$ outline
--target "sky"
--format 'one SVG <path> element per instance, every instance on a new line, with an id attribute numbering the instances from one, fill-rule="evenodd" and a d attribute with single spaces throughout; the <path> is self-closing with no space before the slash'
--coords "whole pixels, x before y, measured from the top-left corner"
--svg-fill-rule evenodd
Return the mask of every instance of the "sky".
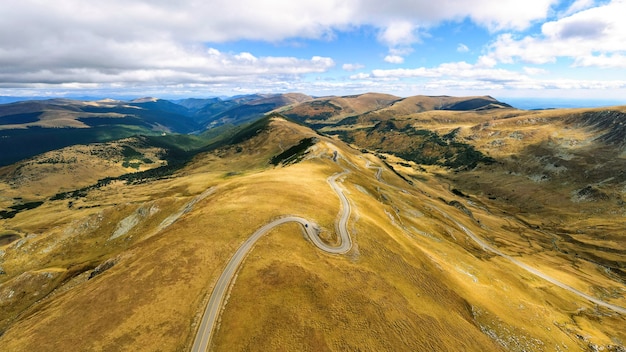
<path id="1" fill-rule="evenodd" d="M 437 0 L 177 0 L 1 0 L 0 8 L 0 96 L 123 96 L 202 97 L 256 93 L 298 92 L 319 96 L 381 92 L 400 96 L 423 95 L 489 95 L 499 98 L 523 99 L 534 98 L 626 100 L 626 0 Z"/>

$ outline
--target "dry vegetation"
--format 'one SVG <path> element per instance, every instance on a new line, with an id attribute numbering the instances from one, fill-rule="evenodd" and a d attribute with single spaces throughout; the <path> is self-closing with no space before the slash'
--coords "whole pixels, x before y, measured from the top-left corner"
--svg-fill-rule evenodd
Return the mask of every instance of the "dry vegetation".
<path id="1" fill-rule="evenodd" d="M 56 193 L 72 190 L 96 183 L 99 179 L 118 176 L 129 172 L 145 170 L 163 165 L 164 161 L 160 160 L 163 152 L 160 148 L 143 146 L 140 140 L 136 138 L 130 138 L 115 142 L 73 146 L 44 153 L 20 163 L 0 168 L 0 206 L 6 206 L 5 202 L 12 202 L 14 198 L 35 199 L 41 199 L 52 196 Z"/>
<path id="2" fill-rule="evenodd" d="M 287 116 L 298 116 L 299 119 L 310 121 L 325 120 L 324 123 L 335 122 L 347 117 L 359 115 L 386 107 L 401 98 L 392 95 L 376 93 L 369 93 L 360 95 L 340 97 L 329 97 L 319 98 L 305 103 L 285 107 L 278 110 Z"/>
<path id="3" fill-rule="evenodd" d="M 608 266 L 624 264 L 624 208 L 611 196 L 624 194 L 624 179 L 585 181 L 610 198 L 576 202 L 570 193 L 579 186 L 575 171 L 545 166 L 546 154 L 530 153 L 527 147 L 545 142 L 551 153 L 561 152 L 564 161 L 586 160 L 585 142 L 596 136 L 591 129 L 573 129 L 565 134 L 551 112 L 505 112 L 433 112 L 403 117 L 415 126 L 447 133 L 460 126 L 458 137 L 504 162 L 463 173 L 435 166 L 419 166 L 388 154 L 386 160 L 398 173 L 391 172 L 377 156 L 352 149 L 340 141 L 317 135 L 307 128 L 277 118 L 270 129 L 238 145 L 200 155 L 172 177 L 132 186 L 118 181 L 92 191 L 68 208 L 68 200 L 46 201 L 42 206 L 0 221 L 0 235 L 14 234 L 20 238 L 0 246 L 0 345 L 1 351 L 66 350 L 107 350 L 184 351 L 191 345 L 204 305 L 224 265 L 242 241 L 270 219 L 289 214 L 314 220 L 331 241 L 340 202 L 325 180 L 342 168 L 331 160 L 336 149 L 343 158 L 338 162 L 352 171 L 342 183 L 354 208 L 349 224 L 355 247 L 344 256 L 325 254 L 306 241 L 300 229 L 294 225 L 280 226 L 260 240 L 242 266 L 214 337 L 214 351 L 270 350 L 315 351 L 363 350 L 392 351 L 438 350 L 499 351 L 592 350 L 596 348 L 619 350 L 626 342 L 626 317 L 593 304 L 523 270 L 506 259 L 482 250 L 442 211 L 502 251 L 579 290 L 622 307 L 626 306 L 624 279 Z M 10 203 L 16 195 L 48 179 L 50 188 L 30 191 L 32 196 L 53 194 L 78 181 L 60 182 L 54 172 L 30 183 L 10 183 L 8 175 L 15 169 L 4 169 L 2 189 L 16 193 L 0 201 Z M 268 160 L 308 137 L 319 138 L 300 163 L 272 168 Z M 73 172 L 90 181 L 124 171 L 120 161 L 100 169 L 84 161 Z M 176 222 L 158 231 L 166 218 L 193 204 Z M 544 182 L 527 176 L 540 171 L 552 178 Z M 82 151 L 78 148 L 64 151 L 64 157 L 80 157 Z M 381 180 L 377 180 L 375 167 L 383 167 Z M 125 225 L 118 238 L 110 238 Z M 558 177 L 573 174 L 566 181 Z"/>

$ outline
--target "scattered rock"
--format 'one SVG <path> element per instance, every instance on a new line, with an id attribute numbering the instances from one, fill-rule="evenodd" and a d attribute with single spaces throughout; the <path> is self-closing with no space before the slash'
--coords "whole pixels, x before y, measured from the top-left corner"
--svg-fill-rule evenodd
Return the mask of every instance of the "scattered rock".
<path id="1" fill-rule="evenodd" d="M 466 198 L 470 198 L 469 196 L 465 194 L 461 191 L 455 188 L 454 188 L 450 191 L 454 194 L 458 196 Z"/>
<path id="2" fill-rule="evenodd" d="M 130 215 L 119 222 L 117 227 L 114 233 L 110 236 L 108 240 L 112 240 L 125 235 L 143 220 L 157 213 L 160 209 L 154 204 L 145 204 L 140 206 L 137 210 Z"/>
<path id="3" fill-rule="evenodd" d="M 457 208 L 463 212 L 467 215 L 472 219 L 474 219 L 473 213 L 466 207 L 461 203 L 455 200 L 454 200 L 447 203 L 451 206 L 453 206 Z"/>
<path id="4" fill-rule="evenodd" d="M 572 200 L 576 202 L 585 201 L 605 201 L 611 198 L 605 193 L 592 186 L 588 185 L 588 186 L 574 192 L 572 196 Z"/>
<path id="5" fill-rule="evenodd" d="M 105 271 L 113 267 L 119 261 L 119 257 L 117 257 L 108 260 L 99 265 L 93 270 L 88 279 L 91 279 L 98 275 L 102 274 Z"/>
<path id="6" fill-rule="evenodd" d="M 537 183 L 544 182 L 550 180 L 550 179 L 547 175 L 543 174 L 534 174 L 529 176 L 529 178 L 533 181 Z"/>
<path id="7" fill-rule="evenodd" d="M 489 143 L 491 147 L 496 147 L 496 148 L 505 146 L 507 144 L 501 139 L 496 139 Z"/>

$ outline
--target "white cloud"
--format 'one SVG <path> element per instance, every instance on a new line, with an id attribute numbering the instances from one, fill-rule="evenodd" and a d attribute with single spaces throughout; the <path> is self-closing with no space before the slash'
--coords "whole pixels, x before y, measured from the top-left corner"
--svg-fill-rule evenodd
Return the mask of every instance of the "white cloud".
<path id="1" fill-rule="evenodd" d="M 386 78 L 384 79 L 393 78 L 404 78 L 427 77 L 436 77 L 440 76 L 440 74 L 426 68 L 422 67 L 421 68 L 409 69 L 390 69 L 386 70 L 378 69 L 372 71 L 372 77 L 377 78 Z"/>
<path id="2" fill-rule="evenodd" d="M 360 74 L 359 78 L 371 80 L 374 86 L 377 82 L 387 82 L 394 81 L 398 87 L 412 84 L 421 86 L 424 90 L 444 92 L 462 91 L 466 94 L 474 92 L 499 91 L 524 91 L 537 92 L 534 94 L 545 94 L 543 90 L 585 90 L 608 91 L 623 91 L 626 87 L 626 80 L 612 80 L 564 79 L 546 78 L 548 72 L 544 69 L 529 67 L 524 67 L 522 72 L 511 70 L 484 67 L 478 64 L 470 64 L 466 62 L 451 62 L 432 67 L 407 68 L 380 70 L 382 69 L 372 70 L 371 74 Z"/>
<path id="3" fill-rule="evenodd" d="M 527 36 L 519 39 L 511 34 L 501 34 L 491 46 L 489 56 L 495 60 L 505 63 L 510 63 L 520 60 L 527 63 L 542 64 L 553 62 L 562 57 L 574 60 L 576 66 L 619 67 L 624 67 L 624 59 L 623 55 L 626 51 L 626 23 L 623 19 L 623 15 L 626 11 L 626 0 L 615 0 L 605 5 L 577 12 L 570 16 L 546 23 L 542 27 L 542 36 Z"/>
<path id="4" fill-rule="evenodd" d="M 492 31 L 498 31 L 507 29 L 522 30 L 526 29 L 535 21 L 545 18 L 549 12 L 551 5 L 558 3 L 558 0 L 535 0 L 531 2 L 525 1 L 498 1 L 481 0 L 477 1 L 473 1 L 466 6 L 471 7 L 469 17 L 478 23 L 488 28 Z"/>
<path id="5" fill-rule="evenodd" d="M 457 47 L 457 52 L 464 53 L 469 51 L 469 47 L 466 45 L 462 43 L 459 43 Z"/>
<path id="6" fill-rule="evenodd" d="M 576 58 L 573 66 L 576 67 L 591 67 L 589 66 L 604 68 L 615 68 L 626 69 L 626 56 L 622 54 L 613 54 L 611 55 L 601 54 L 599 55 L 590 55 L 582 57 Z"/>
<path id="7" fill-rule="evenodd" d="M 556 4 L 559 0 L 534 0 L 530 3 L 516 0 L 450 0 L 435 2 L 428 0 L 388 0 L 382 3 L 378 0 L 354 0 L 349 1 L 354 8 L 358 18 L 367 23 L 381 25 L 401 20 L 410 20 L 413 24 L 417 24 L 421 27 L 429 27 L 442 21 L 469 18 L 476 23 L 492 30 L 513 29 L 519 30 L 527 28 L 535 21 L 546 18 L 550 10 L 551 5 Z"/>
<path id="8" fill-rule="evenodd" d="M 355 80 L 360 80 L 367 79 L 371 78 L 371 75 L 366 73 L 357 73 L 359 74 L 352 75 L 351 74 L 350 79 Z"/>
<path id="9" fill-rule="evenodd" d="M 405 59 L 405 56 L 409 55 L 413 50 L 412 48 L 408 46 L 403 46 L 405 47 L 394 47 L 389 49 L 389 53 L 384 59 L 385 62 L 396 64 L 400 64 L 404 63 Z"/>
<path id="10" fill-rule="evenodd" d="M 171 43 L 159 43 L 159 45 L 143 48 L 143 54 L 153 55 L 138 55 L 135 48 L 114 46 L 113 49 L 120 49 L 129 54 L 129 63 L 121 62 L 114 68 L 95 64 L 84 67 L 64 67 L 60 64 L 53 65 L 58 58 L 46 58 L 54 68 L 32 68 L 25 71 L 15 72 L 0 69 L 0 86 L 8 87 L 16 83 L 37 83 L 60 84 L 65 82 L 82 83 L 114 83 L 118 82 L 164 84 L 185 83 L 190 84 L 241 80 L 247 77 L 265 76 L 298 75 L 324 72 L 334 66 L 334 62 L 331 58 L 315 56 L 309 59 L 300 59 L 292 57 L 256 57 L 250 53 L 244 52 L 236 54 L 224 53 L 212 48 L 205 50 L 179 47 Z M 115 58 L 115 53 L 106 51 L 113 48 L 100 50 L 99 54 Z M 92 59 L 90 55 L 84 57 L 85 62 Z M 161 51 L 167 51 L 168 55 L 163 55 Z"/>
<path id="11" fill-rule="evenodd" d="M 242 62 L 255 63 L 259 60 L 250 53 L 246 52 L 242 52 L 242 53 L 235 55 L 234 58 L 235 59 L 238 61 Z"/>
<path id="12" fill-rule="evenodd" d="M 498 63 L 517 63 L 540 64 L 556 62 L 565 56 L 577 67 L 626 68 L 626 22 L 622 18 L 626 10 L 626 0 L 615 0 L 596 8 L 591 0 L 575 0 L 556 20 L 544 24 L 540 35 L 524 36 L 505 32 L 523 30 L 547 18 L 557 0 L 534 0 L 530 2 L 515 0 L 449 0 L 438 2 L 423 0 L 298 0 L 214 0 L 210 1 L 182 0 L 176 2 L 161 0 L 111 0 L 104 2 L 77 0 L 1 0 L 0 38 L 0 88 L 44 88 L 59 87 L 64 89 L 108 87 L 112 89 L 167 86 L 178 89 L 214 87 L 235 90 L 303 90 L 303 75 L 327 72 L 336 64 L 331 57 L 262 56 L 250 48 L 228 53 L 206 48 L 217 43 L 244 39 L 278 43 L 303 38 L 332 41 L 337 32 L 368 28 L 388 50 L 384 61 L 397 64 L 405 63 L 415 44 L 427 37 L 428 31 L 441 23 L 469 20 L 499 34 L 497 38 L 475 64 L 452 63 L 426 68 L 400 68 L 396 70 L 378 70 L 352 75 L 349 82 L 319 81 L 314 84 L 320 89 L 355 88 L 351 84 L 372 84 L 375 89 L 393 89 L 391 79 L 416 87 L 446 85 L 475 89 L 524 87 L 531 89 L 558 87 L 621 87 L 621 83 L 584 80 L 541 81 L 536 78 L 546 73 L 531 65 L 518 71 L 498 69 Z M 344 71 L 356 71 L 365 67 L 357 63 L 342 65 Z M 467 53 L 468 47 L 461 42 L 456 49 Z"/>
<path id="13" fill-rule="evenodd" d="M 385 62 L 396 64 L 401 64 L 404 62 L 404 58 L 402 56 L 396 55 L 387 55 L 384 59 Z"/>
<path id="14" fill-rule="evenodd" d="M 355 71 L 364 68 L 365 66 L 361 64 L 355 63 L 347 63 L 342 65 L 342 69 L 346 71 Z"/>
<path id="15" fill-rule="evenodd" d="M 498 62 L 492 57 L 487 55 L 483 55 L 479 57 L 475 66 L 477 67 L 484 68 L 491 68 L 496 66 Z"/>
<path id="16" fill-rule="evenodd" d="M 41 1 L 37 0 L 2 0 L 0 4 L 0 33 L 5 33 L 0 38 L 0 71 L 4 84 L 33 83 L 60 83 L 72 78 L 81 82 L 103 79 L 107 82 L 129 76 L 139 81 L 159 77 L 175 80 L 177 71 L 187 80 L 209 80 L 204 74 L 218 66 L 218 59 L 202 52 L 204 44 L 245 39 L 275 42 L 298 38 L 331 40 L 336 32 L 369 26 L 378 30 L 378 39 L 390 49 L 388 59 L 396 63 L 410 51 L 410 46 L 420 40 L 422 29 L 426 30 L 443 21 L 455 21 L 467 18 L 491 29 L 525 28 L 536 20 L 545 18 L 553 0 L 535 0 L 533 6 L 521 5 L 518 0 L 451 0 L 435 3 L 425 0 L 389 0 L 382 4 L 377 0 L 269 0 L 265 1 L 247 0 L 180 1 L 124 0 L 94 1 L 72 0 Z M 243 67 L 243 72 L 278 72 L 279 63 L 285 59 L 256 58 L 254 53 L 242 52 L 225 60 L 226 67 Z M 318 71 L 320 67 L 328 67 L 323 63 L 312 64 L 312 60 L 290 59 L 285 62 L 286 68 L 283 73 Z M 293 67 L 294 62 L 305 65 L 300 69 Z M 201 68 L 206 63 L 210 63 L 208 71 Z M 88 75 L 81 78 L 78 71 Z M 252 69 L 250 65 L 258 65 L 258 69 Z M 36 78 L 40 72 L 42 79 Z"/>
<path id="17" fill-rule="evenodd" d="M 535 67 L 523 67 L 524 72 L 529 75 L 532 76 L 540 75 L 544 75 L 548 73 L 548 71 L 544 69 Z"/>
<path id="18" fill-rule="evenodd" d="M 572 5 L 567 8 L 564 12 L 560 14 L 560 17 L 564 17 L 569 16 L 573 14 L 592 7 L 596 4 L 594 0 L 576 0 Z"/>
<path id="19" fill-rule="evenodd" d="M 406 46 L 417 42 L 419 38 L 415 34 L 416 29 L 417 29 L 416 25 L 409 21 L 397 21 L 389 24 L 382 30 L 378 37 L 381 42 L 393 48 L 398 47 Z"/>

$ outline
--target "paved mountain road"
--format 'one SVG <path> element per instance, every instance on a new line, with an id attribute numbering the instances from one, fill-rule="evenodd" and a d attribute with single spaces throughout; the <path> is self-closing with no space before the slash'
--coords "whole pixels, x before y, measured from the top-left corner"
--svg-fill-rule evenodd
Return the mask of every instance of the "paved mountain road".
<path id="1" fill-rule="evenodd" d="M 430 204 L 431 207 L 453 222 L 462 230 L 466 233 L 468 237 L 481 247 L 484 251 L 493 253 L 506 259 L 524 270 L 580 297 L 585 299 L 598 305 L 609 309 L 621 314 L 626 314 L 626 308 L 599 299 L 561 282 L 554 278 L 520 261 L 519 260 L 504 253 L 498 249 L 488 244 L 466 227 L 453 218 L 447 213 L 443 211 L 434 205 Z M 365 167 L 370 168 L 374 168 L 378 169 L 376 175 L 377 180 L 383 182 L 380 178 L 382 171 L 382 167 L 372 166 L 368 160 Z"/>
<path id="2" fill-rule="evenodd" d="M 524 263 L 519 260 L 504 253 L 498 249 L 488 244 L 466 227 L 446 213 L 434 205 L 430 204 L 431 207 L 453 222 L 462 230 L 466 233 L 468 237 L 481 247 L 484 251 L 493 253 L 508 260 L 517 266 L 528 272 L 578 296 L 594 303 L 598 305 L 609 309 L 621 314 L 626 314 L 626 308 L 599 299 L 561 282 L 554 278 Z M 368 161 L 366 161 L 366 167 L 377 169 L 376 177 L 378 181 L 384 182 L 380 178 L 383 169 L 382 167 L 374 166 Z"/>
<path id="3" fill-rule="evenodd" d="M 350 204 L 342 189 L 337 184 L 337 179 L 349 173 L 345 168 L 344 171 L 329 177 L 327 181 L 331 187 L 339 196 L 341 205 L 339 220 L 336 224 L 336 229 L 341 239 L 340 245 L 335 247 L 325 244 L 318 235 L 317 226 L 308 220 L 298 216 L 286 216 L 273 221 L 263 226 L 254 232 L 238 249 L 230 259 L 215 285 L 206 308 L 192 347 L 193 352 L 203 352 L 207 350 L 221 310 L 225 302 L 225 298 L 239 267 L 258 239 L 275 227 L 290 222 L 295 222 L 302 225 L 311 242 L 323 251 L 334 254 L 342 254 L 349 251 L 352 244 L 347 228 L 347 222 L 350 216 L 351 210 Z"/>
<path id="4" fill-rule="evenodd" d="M 453 222 L 462 230 L 477 244 L 485 251 L 493 253 L 508 260 L 517 266 L 557 286 L 596 304 L 622 314 L 626 314 L 626 308 L 606 302 L 597 298 L 587 294 L 568 285 L 559 281 L 552 277 L 510 256 L 491 246 L 485 242 L 463 225 L 458 222 L 445 212 L 433 205 L 431 207 Z"/>
<path id="5" fill-rule="evenodd" d="M 263 226 L 253 233 L 239 248 L 227 264 L 216 284 L 211 295 L 199 328 L 192 348 L 192 352 L 198 352 L 207 350 L 221 310 L 225 302 L 225 298 L 239 267 L 258 239 L 275 227 L 286 223 L 293 222 L 301 224 L 312 243 L 325 252 L 336 254 L 342 254 L 347 252 L 351 249 L 352 243 L 347 228 L 347 222 L 350 216 L 351 210 L 350 204 L 342 189 L 337 184 L 337 180 L 350 172 L 346 168 L 345 170 L 326 179 L 331 187 L 338 195 L 340 199 L 341 208 L 336 226 L 336 230 L 341 240 L 340 246 L 335 247 L 325 244 L 319 237 L 317 227 L 314 223 L 301 217 L 293 216 L 286 216 L 273 221 Z M 485 251 L 491 252 L 508 260 L 517 266 L 559 287 L 601 306 L 622 314 L 626 314 L 626 308 L 606 302 L 589 295 L 559 281 L 487 244 L 470 230 L 454 219 L 449 215 L 432 204 L 431 207 L 452 221 Z M 382 167 L 371 167 L 368 161 L 367 168 L 377 168 L 376 177 L 380 182 Z"/>

